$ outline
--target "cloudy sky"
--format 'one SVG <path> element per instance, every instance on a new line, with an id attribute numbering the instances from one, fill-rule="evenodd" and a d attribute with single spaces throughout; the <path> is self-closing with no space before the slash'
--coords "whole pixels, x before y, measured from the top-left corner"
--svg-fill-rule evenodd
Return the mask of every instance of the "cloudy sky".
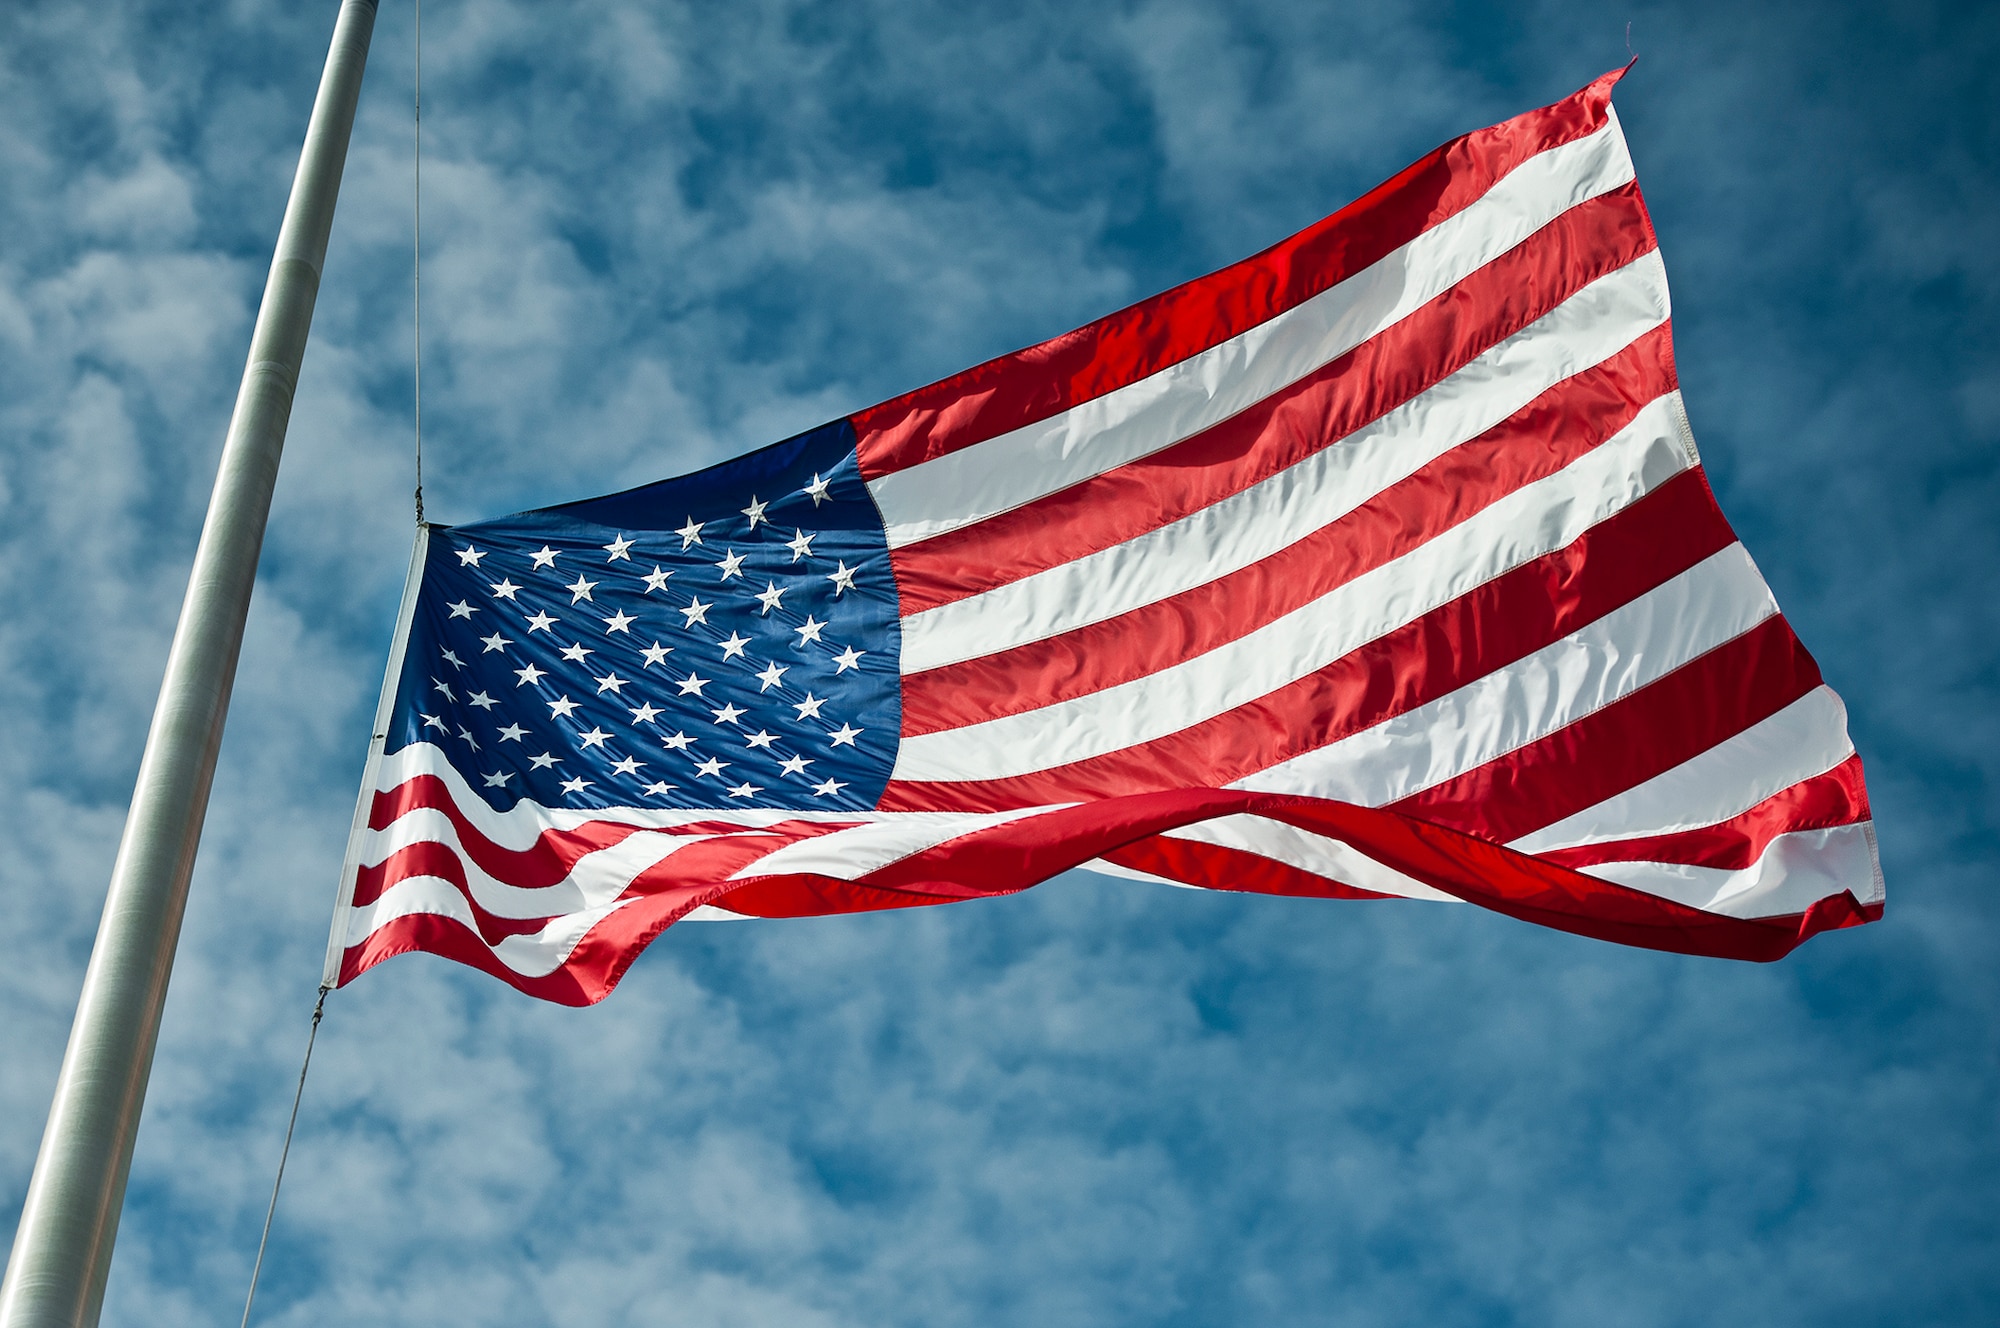
<path id="1" fill-rule="evenodd" d="M 1461 907 L 1216 897 L 1076 875 L 1009 900 L 843 920 L 677 927 L 593 1010 L 553 1009 L 429 956 L 394 959 L 331 998 L 260 1301 L 260 1323 L 497 1325 L 1986 1324 L 2000 1314 L 1999 620 L 2000 537 L 2000 9 L 1946 4 L 1655 5 L 1149 0 L 1120 4 L 431 0 L 425 29 L 427 502 L 444 522 L 567 500 L 692 469 L 1050 335 L 1260 248 L 1332 210 L 1443 139 L 1570 93 L 1639 51 L 1617 98 L 1675 287 L 1678 356 L 1692 419 L 1724 506 L 1849 709 L 1870 776 L 1890 893 L 1888 919 L 1763 967 L 1618 950 Z M 0 1213 L 24 1194 L 335 4 L 13 0 L 0 14 L 0 784 L 12 835 L 0 882 L 12 945 L 0 974 Z M 215 1324 L 238 1314 L 317 978 L 332 890 L 410 537 L 410 5 L 382 13 L 111 1277 L 106 1323 Z"/>

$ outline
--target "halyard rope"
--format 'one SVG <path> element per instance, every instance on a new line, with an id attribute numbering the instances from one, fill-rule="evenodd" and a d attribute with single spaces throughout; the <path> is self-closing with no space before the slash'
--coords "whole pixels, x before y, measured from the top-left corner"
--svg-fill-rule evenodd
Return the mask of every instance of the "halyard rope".
<path id="1" fill-rule="evenodd" d="M 415 520 L 420 527 L 424 521 L 422 461 L 421 366 L 421 0 L 416 0 L 413 117 L 413 280 L 412 285 L 415 448 Z"/>
<path id="2" fill-rule="evenodd" d="M 319 990 L 311 1020 L 311 1026 L 269 1204 L 252 1272 L 241 1323 L 243 1328 L 248 1325 L 274 1217 L 279 1194 L 299 1111 L 306 1079 L 329 988 L 323 986 Z"/>

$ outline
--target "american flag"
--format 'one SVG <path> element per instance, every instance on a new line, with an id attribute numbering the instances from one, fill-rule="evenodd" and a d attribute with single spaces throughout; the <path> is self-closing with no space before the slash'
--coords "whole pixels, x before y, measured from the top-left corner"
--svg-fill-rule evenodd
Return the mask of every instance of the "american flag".
<path id="1" fill-rule="evenodd" d="M 1254 257 L 1075 331 L 709 470 L 599 499 L 420 533 L 342 882 L 326 978 L 342 984 L 391 954 L 426 949 L 482 968 L 534 995 L 575 1005 L 601 1000 L 652 937 L 682 918 L 791 917 L 941 903 L 1019 891 L 1075 866 L 1202 888 L 1297 896 L 1460 900 L 1587 936 L 1694 954 L 1773 960 L 1815 932 L 1879 918 L 1884 895 L 1862 776 L 1844 714 L 1709 493 L 1676 384 L 1664 268 L 1610 99 L 1614 73 L 1560 103 L 1450 142 L 1334 216 Z"/>

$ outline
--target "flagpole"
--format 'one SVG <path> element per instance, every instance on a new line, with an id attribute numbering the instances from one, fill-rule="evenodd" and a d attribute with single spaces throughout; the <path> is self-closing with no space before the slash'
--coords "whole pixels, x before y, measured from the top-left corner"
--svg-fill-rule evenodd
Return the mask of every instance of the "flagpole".
<path id="1" fill-rule="evenodd" d="M 203 529 L 45 1131 L 0 1293 L 0 1328 L 90 1328 L 98 1320 L 143 1101 L 228 704 L 276 475 L 313 311 L 375 15 L 377 0 L 342 0 L 271 267 Z"/>

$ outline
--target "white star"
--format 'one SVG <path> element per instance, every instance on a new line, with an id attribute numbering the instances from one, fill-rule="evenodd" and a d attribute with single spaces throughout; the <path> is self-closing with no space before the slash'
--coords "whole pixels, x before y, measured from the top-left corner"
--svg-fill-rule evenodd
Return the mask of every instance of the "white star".
<path id="1" fill-rule="evenodd" d="M 712 711 L 715 717 L 712 723 L 719 724 L 726 722 L 733 724 L 737 723 L 738 719 L 745 711 L 736 707 L 731 702 L 725 702 L 724 707 Z"/>
<path id="2" fill-rule="evenodd" d="M 564 659 L 581 664 L 585 662 L 585 656 L 595 652 L 590 648 L 583 647 L 580 643 L 576 643 L 560 652 Z"/>
<path id="3" fill-rule="evenodd" d="M 469 744 L 474 751 L 479 750 L 479 745 L 468 728 L 462 727 L 459 730 L 459 736 Z"/>
<path id="4" fill-rule="evenodd" d="M 512 583 L 510 579 L 503 578 L 501 583 L 492 583 L 491 587 L 494 597 L 507 599 L 513 601 L 520 587 Z"/>
<path id="5" fill-rule="evenodd" d="M 541 670 L 531 662 L 521 669 L 515 671 L 520 681 L 517 685 L 529 685 L 537 682 L 546 675 L 546 671 Z"/>
<path id="6" fill-rule="evenodd" d="M 709 760 L 697 764 L 696 771 L 698 777 L 715 776 L 719 778 L 723 770 L 731 763 L 723 762 L 716 758 L 711 758 Z"/>
<path id="7" fill-rule="evenodd" d="M 762 791 L 761 787 L 752 785 L 746 781 L 728 789 L 729 796 L 733 798 L 745 798 L 753 796 Z"/>
<path id="8" fill-rule="evenodd" d="M 830 732 L 831 746 L 854 745 L 854 740 L 866 730 L 855 729 L 844 723 L 840 729 Z"/>
<path id="9" fill-rule="evenodd" d="M 808 536 L 802 530 L 795 529 L 795 537 L 786 543 L 786 547 L 790 549 L 793 555 L 791 561 L 795 563 L 801 557 L 811 554 L 811 544 L 816 535 Z"/>
<path id="10" fill-rule="evenodd" d="M 627 551 L 632 546 L 633 541 L 622 536 L 616 537 L 612 543 L 602 547 L 608 554 L 607 563 L 619 560 L 629 560 L 629 555 Z"/>
<path id="11" fill-rule="evenodd" d="M 627 775 L 636 774 L 644 763 L 638 761 L 634 758 L 626 757 L 613 765 L 610 772 L 616 775 Z"/>
<path id="12" fill-rule="evenodd" d="M 433 678 L 434 690 L 440 692 L 447 701 L 455 701 L 456 697 L 449 685 L 439 679 Z"/>
<path id="13" fill-rule="evenodd" d="M 742 574 L 740 569 L 745 557 L 737 554 L 731 549 L 726 552 L 725 558 L 714 565 L 722 570 L 720 580 L 725 582 L 733 576 L 740 577 Z"/>
<path id="14" fill-rule="evenodd" d="M 580 795 L 584 790 L 592 785 L 591 781 L 587 781 L 578 776 L 562 783 L 561 788 L 564 793 L 572 795 Z"/>
<path id="15" fill-rule="evenodd" d="M 619 610 L 610 617 L 602 619 L 606 626 L 606 634 L 628 632 L 630 623 L 635 619 Z"/>
<path id="16" fill-rule="evenodd" d="M 765 521 L 764 513 L 768 504 L 759 501 L 753 493 L 749 506 L 740 510 L 749 520 L 749 528 L 753 531 L 759 523 Z"/>
<path id="17" fill-rule="evenodd" d="M 760 693 L 780 684 L 783 674 L 788 671 L 787 667 L 778 665 L 773 661 L 768 664 L 766 669 L 754 675 L 760 680 Z"/>
<path id="18" fill-rule="evenodd" d="M 704 523 L 695 522 L 690 515 L 686 525 L 674 532 L 683 538 L 683 551 L 691 545 L 702 543 L 700 534 Z"/>
<path id="19" fill-rule="evenodd" d="M 449 732 L 448 728 L 441 717 L 425 714 L 421 714 L 425 728 L 434 727 L 444 732 Z"/>
<path id="20" fill-rule="evenodd" d="M 671 750 L 682 751 L 696 740 L 678 731 L 674 734 L 662 739 L 662 744 Z"/>
<path id="21" fill-rule="evenodd" d="M 646 796 L 662 796 L 678 787 L 662 781 L 656 781 L 647 785 L 643 791 Z"/>
<path id="22" fill-rule="evenodd" d="M 468 618 L 477 610 L 466 601 L 462 600 L 449 606 L 451 619 Z"/>
<path id="23" fill-rule="evenodd" d="M 656 590 L 664 589 L 672 574 L 668 571 L 664 571 L 656 564 L 653 571 L 642 578 L 646 582 L 648 595 Z"/>
<path id="24" fill-rule="evenodd" d="M 582 750 L 587 750 L 593 747 L 601 745 L 608 740 L 611 735 L 600 728 L 594 726 L 592 730 L 579 735 Z"/>
<path id="25" fill-rule="evenodd" d="M 518 741 L 523 740 L 526 730 L 516 722 L 497 731 L 500 741 Z"/>
<path id="26" fill-rule="evenodd" d="M 814 797 L 836 794 L 848 784 L 829 778 L 821 784 L 814 786 Z"/>
<path id="27" fill-rule="evenodd" d="M 827 702 L 823 699 L 817 698 L 809 692 L 803 701 L 793 705 L 801 720 L 808 718 L 818 718 L 821 708 Z"/>
<path id="28" fill-rule="evenodd" d="M 463 662 L 452 650 L 445 650 L 441 652 L 442 658 L 453 665 L 454 667 L 462 670 L 465 667 Z"/>
<path id="29" fill-rule="evenodd" d="M 731 636 L 719 643 L 723 650 L 723 661 L 742 655 L 749 642 L 749 638 L 743 637 L 732 630 Z"/>
<path id="30" fill-rule="evenodd" d="M 628 708 L 633 717 L 630 722 L 635 725 L 642 722 L 651 723 L 661 711 L 657 708 L 652 706 L 649 702 L 644 702 L 639 708 L 633 709 Z"/>
<path id="31" fill-rule="evenodd" d="M 809 613 L 805 623 L 799 627 L 792 629 L 802 638 L 799 643 L 802 647 L 808 641 L 819 642 L 822 629 L 828 624 L 817 620 Z"/>
<path id="32" fill-rule="evenodd" d="M 849 568 L 842 559 L 838 564 L 838 569 L 835 573 L 827 574 L 827 578 L 834 583 L 834 597 L 838 599 L 844 591 L 853 589 L 853 578 L 859 569 Z"/>
<path id="33" fill-rule="evenodd" d="M 558 759 L 547 753 L 530 758 L 531 769 L 540 769 L 551 768 L 558 763 Z"/>
<path id="34" fill-rule="evenodd" d="M 539 631 L 550 631 L 555 623 L 559 620 L 549 615 L 544 611 L 539 611 L 534 615 L 525 619 L 530 632 Z"/>
<path id="35" fill-rule="evenodd" d="M 837 675 L 853 668 L 857 668 L 859 660 L 864 656 L 866 652 L 859 652 L 850 646 L 834 657 Z"/>
<path id="36" fill-rule="evenodd" d="M 472 694 L 468 699 L 468 705 L 485 710 L 489 710 L 499 703 L 483 690 Z"/>
<path id="37" fill-rule="evenodd" d="M 485 555 L 485 551 L 480 551 L 470 545 L 456 550 L 462 565 L 469 565 L 476 568 L 479 562 Z"/>
<path id="38" fill-rule="evenodd" d="M 706 613 L 714 604 L 699 601 L 698 597 L 691 596 L 691 601 L 690 605 L 679 610 L 685 618 L 684 628 L 690 629 L 697 623 L 706 624 Z"/>
<path id="39" fill-rule="evenodd" d="M 511 772 L 504 771 L 483 775 L 485 787 L 504 788 L 513 776 Z"/>
<path id="40" fill-rule="evenodd" d="M 572 593 L 572 604 L 582 601 L 592 599 L 591 592 L 598 582 L 587 581 L 580 573 L 576 581 L 563 587 Z"/>
<path id="41" fill-rule="evenodd" d="M 698 698 L 702 696 L 702 690 L 711 680 L 701 678 L 697 675 L 691 672 L 688 677 L 679 683 L 679 695 L 695 694 Z"/>
<path id="42" fill-rule="evenodd" d="M 546 568 L 553 570 L 554 562 L 559 553 L 545 544 L 540 551 L 531 555 L 533 568 L 538 569 Z"/>
<path id="43" fill-rule="evenodd" d="M 664 663 L 666 656 L 672 652 L 672 648 L 663 647 L 656 640 L 651 646 L 640 651 L 648 667 Z"/>
<path id="44" fill-rule="evenodd" d="M 613 672 L 608 672 L 606 676 L 594 678 L 598 685 L 598 695 L 602 694 L 608 690 L 615 694 L 619 693 L 627 681 L 619 677 Z"/>
<path id="45" fill-rule="evenodd" d="M 765 616 L 773 609 L 781 607 L 781 601 L 784 590 L 775 586 L 775 582 L 768 582 L 766 590 L 753 597 L 763 605 L 759 616 Z"/>
<path id="46" fill-rule="evenodd" d="M 780 768 L 782 775 L 787 776 L 796 774 L 803 775 L 805 771 L 805 767 L 813 763 L 810 759 L 794 755 L 782 762 Z"/>
<path id="47" fill-rule="evenodd" d="M 777 736 L 761 729 L 758 733 L 748 735 L 746 739 L 746 747 L 753 749 L 763 749 L 768 748 L 777 740 Z"/>
<path id="48" fill-rule="evenodd" d="M 803 492 L 813 498 L 815 507 L 830 497 L 828 490 L 831 481 L 816 472 L 813 481 L 803 488 Z"/>
<path id="49" fill-rule="evenodd" d="M 552 712 L 552 717 L 568 718 L 579 705 L 565 696 L 547 703 Z"/>
<path id="50" fill-rule="evenodd" d="M 497 631 L 492 635 L 481 639 L 484 649 L 482 653 L 489 653 L 503 650 L 513 642 Z"/>

